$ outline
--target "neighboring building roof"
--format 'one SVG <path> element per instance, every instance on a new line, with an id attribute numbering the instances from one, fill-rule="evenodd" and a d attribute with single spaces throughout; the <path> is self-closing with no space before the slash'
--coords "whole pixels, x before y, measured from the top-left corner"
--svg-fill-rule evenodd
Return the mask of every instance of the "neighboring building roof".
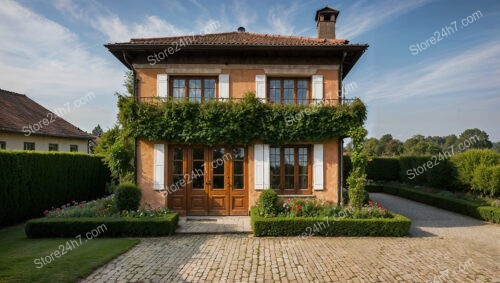
<path id="1" fill-rule="evenodd" d="M 41 124 L 40 129 L 31 133 L 35 135 L 82 139 L 91 139 L 91 136 L 63 119 L 57 116 L 52 112 L 29 98 L 25 95 L 12 92 L 0 89 L 0 132 L 18 133 L 27 134 L 27 129 L 35 124 Z M 50 123 L 46 125 L 42 124 L 44 119 L 48 119 Z M 27 127 L 25 130 L 23 133 L 23 127 Z"/>
<path id="2" fill-rule="evenodd" d="M 120 45 L 136 44 L 159 45 L 167 45 L 180 42 L 180 40 L 187 41 L 187 44 L 202 45 L 216 45 L 225 46 L 229 45 L 258 46 L 330 46 L 345 45 L 349 43 L 347 40 L 339 39 L 332 39 L 314 38 L 295 36 L 291 36 L 263 34 L 244 32 L 228 32 L 224 33 L 218 33 L 202 35 L 193 35 L 153 38 L 136 38 L 132 39 L 128 42 L 122 43 L 114 43 Z"/>

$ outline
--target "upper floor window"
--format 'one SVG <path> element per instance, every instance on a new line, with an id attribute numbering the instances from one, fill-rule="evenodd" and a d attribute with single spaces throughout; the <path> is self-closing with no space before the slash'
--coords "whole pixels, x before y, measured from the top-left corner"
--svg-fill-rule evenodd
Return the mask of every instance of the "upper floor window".
<path id="1" fill-rule="evenodd" d="M 24 150 L 35 150 L 35 143 L 33 142 L 24 142 Z"/>
<path id="2" fill-rule="evenodd" d="M 78 152 L 78 145 L 70 145 L 70 152 Z"/>
<path id="3" fill-rule="evenodd" d="M 0 149 L 6 149 L 6 142 L 4 141 L 0 141 Z"/>
<path id="4" fill-rule="evenodd" d="M 49 148 L 48 146 L 49 151 L 58 151 L 58 144 L 49 144 Z"/>
<path id="5" fill-rule="evenodd" d="M 268 98 L 270 102 L 280 104 L 308 104 L 310 98 L 309 95 L 309 80 L 300 78 L 270 78 L 268 82 L 269 87 L 268 92 Z"/>
<path id="6" fill-rule="evenodd" d="M 175 77 L 171 79 L 171 96 L 175 99 L 184 98 L 188 98 L 190 101 L 199 102 L 206 100 L 211 99 L 216 97 L 216 86 L 217 82 L 216 78 L 210 77 Z"/>

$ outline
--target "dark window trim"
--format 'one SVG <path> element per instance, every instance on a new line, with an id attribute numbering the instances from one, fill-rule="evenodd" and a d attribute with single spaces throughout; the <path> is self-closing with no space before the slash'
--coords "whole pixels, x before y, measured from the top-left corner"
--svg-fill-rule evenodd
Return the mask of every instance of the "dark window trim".
<path id="1" fill-rule="evenodd" d="M 59 151 L 59 146 L 60 145 L 56 144 L 49 143 L 48 150 L 51 151 Z M 55 150 L 51 150 L 51 146 L 55 146 Z"/>
<path id="2" fill-rule="evenodd" d="M 7 142 L 5 141 L 0 141 L 0 149 L 6 149 Z"/>
<path id="3" fill-rule="evenodd" d="M 266 95 L 267 101 L 272 102 L 271 99 L 270 95 L 271 85 L 271 80 L 279 80 L 280 82 L 280 103 L 278 104 L 284 105 L 284 81 L 287 80 L 293 80 L 294 82 L 294 94 L 293 92 L 294 105 L 297 105 L 297 98 L 298 80 L 306 80 L 308 85 L 307 90 L 306 103 L 304 104 L 310 104 L 311 98 L 312 98 L 311 87 L 311 78 L 309 77 L 267 77 L 267 86 Z"/>
<path id="4" fill-rule="evenodd" d="M 201 80 L 201 101 L 205 101 L 204 84 L 204 80 L 209 79 L 213 79 L 215 80 L 214 89 L 214 99 L 218 98 L 219 97 L 218 88 L 218 84 L 219 84 L 217 76 L 170 76 L 169 81 L 169 98 L 174 98 L 174 91 L 173 93 L 174 85 L 174 80 L 178 79 L 185 80 L 184 91 L 184 98 L 189 99 L 189 80 Z"/>
<path id="5" fill-rule="evenodd" d="M 35 142 L 24 142 L 24 147 L 23 145 L 24 150 L 36 150 L 36 146 Z M 32 145 L 33 147 L 33 149 L 27 149 L 28 144 L 29 145 Z"/>
<path id="6" fill-rule="evenodd" d="M 309 144 L 299 144 L 295 145 L 284 145 L 279 147 L 275 146 L 271 146 L 270 148 L 280 148 L 280 183 L 279 188 L 274 188 L 278 194 L 283 194 L 287 195 L 291 194 L 302 195 L 310 195 L 312 192 L 312 146 Z M 284 155 L 285 148 L 294 148 L 294 189 L 284 189 L 285 179 L 285 166 L 284 164 L 285 160 Z M 307 155 L 308 161 L 307 168 L 308 180 L 307 189 L 299 189 L 299 159 L 298 148 L 307 148 Z M 270 182 L 273 176 L 270 171 Z"/>
<path id="7" fill-rule="evenodd" d="M 79 146 L 78 145 L 70 144 L 70 152 L 79 152 Z M 73 150 L 73 147 L 77 148 L 75 149 L 77 150 Z"/>

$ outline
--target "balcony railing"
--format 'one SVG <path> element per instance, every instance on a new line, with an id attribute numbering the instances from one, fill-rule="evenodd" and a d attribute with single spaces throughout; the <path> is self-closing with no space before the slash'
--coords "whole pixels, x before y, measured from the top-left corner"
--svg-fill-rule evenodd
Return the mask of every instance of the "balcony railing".
<path id="1" fill-rule="evenodd" d="M 305 99 L 297 100 L 293 99 L 287 100 L 283 100 L 279 102 L 271 101 L 269 98 L 265 99 L 259 98 L 262 102 L 284 105 L 302 105 L 325 106 L 337 106 L 341 104 L 345 105 L 349 105 L 356 99 L 347 99 L 343 98 L 333 99 Z M 187 98 L 161 97 L 156 96 L 152 97 L 139 97 L 139 102 L 146 103 L 161 103 L 167 101 L 190 101 L 195 102 L 202 103 L 207 101 L 207 99 L 197 98 Z M 227 101 L 239 101 L 244 98 L 210 98 L 210 100 Z"/>

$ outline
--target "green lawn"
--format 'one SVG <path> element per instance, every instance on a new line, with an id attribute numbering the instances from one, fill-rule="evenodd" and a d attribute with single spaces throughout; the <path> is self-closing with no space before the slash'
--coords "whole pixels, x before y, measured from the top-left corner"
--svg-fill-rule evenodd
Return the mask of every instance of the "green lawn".
<path id="1" fill-rule="evenodd" d="M 0 230 L 0 282 L 74 282 L 79 278 L 84 278 L 97 268 L 136 245 L 139 241 L 138 239 L 116 238 L 96 238 L 88 241 L 62 255 L 58 258 L 54 257 L 54 261 L 42 266 L 42 263 L 35 264 L 35 259 L 48 256 L 52 253 L 59 249 L 59 245 L 65 245 L 70 239 L 27 239 L 24 233 L 24 224 L 6 228 Z"/>

